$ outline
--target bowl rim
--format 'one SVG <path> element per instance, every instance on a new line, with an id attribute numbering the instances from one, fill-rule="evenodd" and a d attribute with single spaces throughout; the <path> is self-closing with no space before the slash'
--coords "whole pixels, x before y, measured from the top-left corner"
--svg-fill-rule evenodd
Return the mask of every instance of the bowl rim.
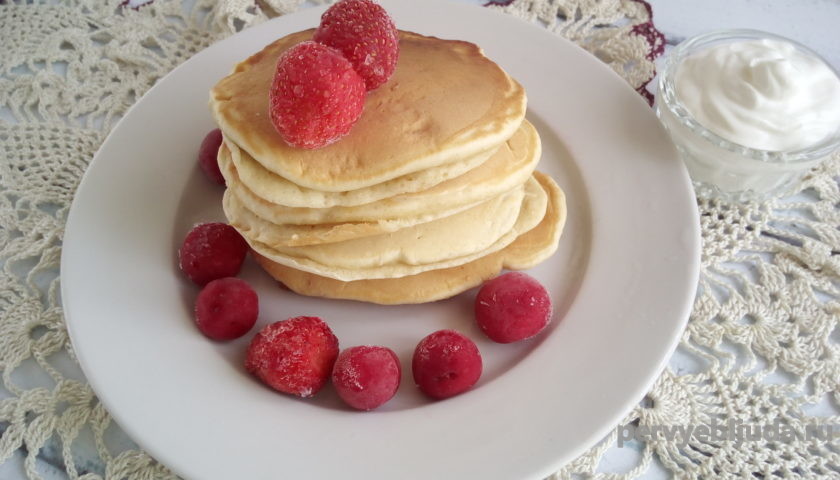
<path id="1" fill-rule="evenodd" d="M 680 43 L 670 52 L 658 81 L 658 92 L 663 104 L 682 126 L 717 146 L 752 159 L 770 164 L 790 164 L 809 163 L 827 157 L 840 148 L 840 125 L 832 135 L 811 146 L 789 150 L 769 150 L 750 147 L 727 139 L 703 126 L 677 98 L 675 91 L 674 75 L 682 60 L 688 56 L 712 45 L 743 40 L 754 40 L 769 39 L 785 42 L 822 62 L 835 76 L 840 82 L 840 72 L 820 55 L 812 49 L 790 38 L 764 31 L 752 29 L 718 29 L 693 36 Z"/>

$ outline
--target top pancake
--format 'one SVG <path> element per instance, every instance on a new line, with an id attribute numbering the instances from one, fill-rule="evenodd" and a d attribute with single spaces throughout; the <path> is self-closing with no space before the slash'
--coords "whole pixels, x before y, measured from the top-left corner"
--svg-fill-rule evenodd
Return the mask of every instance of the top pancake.
<path id="1" fill-rule="evenodd" d="M 525 116 L 526 100 L 524 89 L 497 65 L 486 57 L 478 46 L 467 42 L 441 39 L 400 31 L 400 56 L 395 73 L 388 82 L 367 95 L 364 112 L 349 134 L 333 144 L 319 149 L 307 150 L 288 146 L 275 130 L 268 116 L 268 93 L 278 56 L 291 46 L 311 38 L 313 29 L 285 36 L 241 63 L 212 89 L 210 103 L 215 119 L 226 136 L 267 169 L 301 186 L 323 191 L 338 192 L 368 187 L 406 174 L 461 160 L 495 148 L 513 135 Z"/>

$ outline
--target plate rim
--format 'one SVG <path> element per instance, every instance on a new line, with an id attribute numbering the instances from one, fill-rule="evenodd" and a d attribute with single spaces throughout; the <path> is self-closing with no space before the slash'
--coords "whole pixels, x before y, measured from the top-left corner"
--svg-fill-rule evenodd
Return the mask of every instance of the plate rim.
<path id="1" fill-rule="evenodd" d="M 135 104 L 131 106 L 105 139 L 88 166 L 76 190 L 67 219 L 62 253 L 73 250 L 74 228 L 74 219 L 80 215 L 77 199 L 89 182 L 89 174 L 98 164 L 114 137 L 113 133 L 120 129 L 126 118 L 130 117 L 136 108 L 159 90 L 165 88 L 166 80 L 182 71 L 188 63 L 200 61 L 195 59 L 210 58 L 219 45 L 234 43 L 236 38 L 251 34 L 256 29 L 265 29 L 301 18 L 315 15 L 324 10 L 326 6 L 310 8 L 277 18 L 233 35 L 206 48 L 178 66 L 155 83 Z M 111 405 L 107 394 L 102 394 L 106 389 L 92 373 L 93 367 L 85 361 L 85 354 L 79 349 L 76 355 L 88 381 L 99 399 L 116 421 L 139 445 L 174 471 L 182 475 L 187 472 L 172 455 L 158 449 L 144 438 L 134 427 L 135 422 L 123 418 L 119 406 Z M 552 41 L 560 42 L 584 51 L 580 46 L 559 38 L 543 29 L 511 16 L 472 5 L 434 0 L 426 0 L 427 7 L 469 11 L 477 23 L 487 15 L 497 15 L 522 24 L 542 35 L 551 37 Z M 553 473 L 564 463 L 592 446 L 616 425 L 627 412 L 617 412 L 606 421 L 600 422 L 605 425 L 592 432 L 586 440 L 580 441 L 577 450 L 568 452 L 549 465 L 545 465 L 532 473 L 536 476 Z M 61 255 L 61 294 L 64 305 L 65 320 L 71 340 L 74 346 L 79 344 L 71 307 L 71 282 L 65 281 L 65 273 L 70 273 L 71 255 Z M 680 334 L 671 335 L 671 341 L 662 351 L 654 374 L 627 396 L 628 400 L 624 402 L 631 407 L 649 390 L 661 373 L 679 342 Z M 700 250 L 699 217 L 695 207 L 691 220 L 694 228 L 689 241 L 692 260 L 682 281 L 696 285 L 699 276 Z M 676 331 L 683 332 L 692 307 L 693 293 L 683 301 L 679 314 L 683 319 Z M 602 69 L 624 85 L 625 90 L 636 96 L 639 104 L 645 103 L 631 87 L 605 64 L 592 58 Z M 384 0 L 386 8 L 421 8 L 417 5 L 407 6 L 393 0 Z M 693 203 L 694 198 L 686 169 L 682 166 L 683 182 Z M 590 266 L 586 266 L 585 282 L 589 277 Z M 594 246 L 590 256 L 596 255 Z M 677 155 L 674 149 L 673 156 Z"/>

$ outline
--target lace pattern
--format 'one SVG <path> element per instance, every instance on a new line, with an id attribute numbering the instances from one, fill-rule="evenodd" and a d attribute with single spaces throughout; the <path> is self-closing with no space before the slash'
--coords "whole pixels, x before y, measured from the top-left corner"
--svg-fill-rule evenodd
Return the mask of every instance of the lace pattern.
<path id="1" fill-rule="evenodd" d="M 117 120 L 158 79 L 202 48 L 240 29 L 297 10 L 301 0 L 198 0 L 189 10 L 180 2 L 161 0 L 143 4 L 73 0 L 58 4 L 0 5 L 0 136 L 0 370 L 0 464 L 20 454 L 28 478 L 42 478 L 35 457 L 49 458 L 72 479 L 163 479 L 175 476 L 122 436 L 79 372 L 59 371 L 57 358 L 74 355 L 63 320 L 57 286 L 63 228 L 74 191 L 91 157 Z M 695 306 L 677 354 L 696 366 L 688 371 L 668 368 L 645 398 L 608 437 L 556 474 L 554 478 L 634 478 L 649 470 L 655 461 L 681 478 L 807 478 L 840 476 L 840 435 L 831 440 L 752 441 L 739 444 L 733 440 L 673 442 L 659 437 L 634 445 L 640 453 L 635 466 L 624 472 L 606 473 L 600 459 L 620 440 L 623 426 L 708 425 L 714 420 L 766 425 L 777 421 L 800 432 L 816 420 L 840 426 L 840 415 L 817 419 L 808 413 L 812 404 L 840 405 L 840 302 L 840 156 L 836 156 L 808 178 L 797 195 L 764 204 L 731 204 L 699 198 L 703 238 L 702 271 Z M 536 23 L 585 47 L 643 93 L 654 72 L 653 60 L 662 50 L 662 37 L 653 26 L 649 5 L 639 0 L 518 0 L 488 6 Z M 90 466 L 78 460 L 84 455 L 98 457 L 102 463 Z"/>

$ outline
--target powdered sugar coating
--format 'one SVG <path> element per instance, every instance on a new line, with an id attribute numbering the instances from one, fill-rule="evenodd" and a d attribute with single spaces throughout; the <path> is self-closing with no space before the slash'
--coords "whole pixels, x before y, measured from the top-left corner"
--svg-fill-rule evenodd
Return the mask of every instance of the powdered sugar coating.
<path id="1" fill-rule="evenodd" d="M 552 302 L 546 289 L 535 279 L 524 273 L 518 272 L 510 272 L 485 283 L 477 294 L 474 307 L 476 320 L 483 332 L 492 340 L 499 343 L 510 343 L 533 337 L 540 332 L 549 324 L 552 314 Z"/>
<path id="2" fill-rule="evenodd" d="M 202 286 L 213 280 L 237 275 L 249 249 L 248 245 L 236 230 L 229 225 L 222 223 L 206 223 L 195 226 L 188 234 L 178 252 L 179 260 L 179 268 L 195 283 Z"/>
<path id="3" fill-rule="evenodd" d="M 335 363 L 332 374 L 332 381 L 340 397 L 350 406 L 359 410 L 372 410 L 382 405 L 392 398 L 396 393 L 400 383 L 401 369 L 400 363 L 395 353 L 389 348 L 378 346 L 355 346 L 342 351 Z"/>
<path id="4" fill-rule="evenodd" d="M 269 93 L 269 115 L 276 130 L 290 146 L 309 149 L 319 148 L 331 144 L 348 133 L 361 115 L 366 93 L 363 79 L 356 72 L 348 60 L 337 50 L 312 41 L 306 41 L 293 46 L 280 56 Z"/>
<path id="5" fill-rule="evenodd" d="M 321 22 L 313 37 L 316 41 L 340 50 L 364 80 L 368 91 L 375 89 L 386 82 L 394 72 L 399 55 L 399 39 L 397 30 L 393 21 L 386 11 L 378 4 L 370 0 L 342 0 L 331 7 L 322 15 Z"/>
<path id="6" fill-rule="evenodd" d="M 472 340 L 457 331 L 451 330 L 440 330 L 429 335 L 420 341 L 415 350 L 412 361 L 412 372 L 416 385 L 427 395 L 436 399 L 447 398 L 464 392 L 472 387 L 478 380 L 482 372 L 482 360 L 478 348 Z"/>
<path id="7" fill-rule="evenodd" d="M 338 340 L 327 324 L 317 317 L 296 317 L 268 325 L 255 335 L 248 348 L 245 366 L 247 370 L 273 389 L 302 397 L 314 396 L 326 384 L 339 351 Z"/>

